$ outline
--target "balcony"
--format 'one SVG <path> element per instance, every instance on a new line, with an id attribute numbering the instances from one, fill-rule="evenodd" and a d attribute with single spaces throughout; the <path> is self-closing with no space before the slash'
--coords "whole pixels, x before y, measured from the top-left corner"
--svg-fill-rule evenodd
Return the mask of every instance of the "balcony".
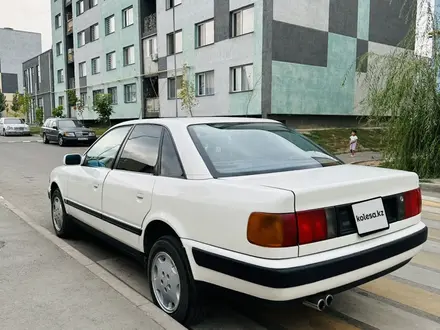
<path id="1" fill-rule="evenodd" d="M 145 36 L 151 35 L 157 33 L 157 22 L 156 13 L 154 13 L 150 15 L 145 17 L 144 19 L 143 34 Z"/>
<path id="2" fill-rule="evenodd" d="M 75 89 L 75 78 L 69 78 L 68 83 L 68 89 Z"/>
<path id="3" fill-rule="evenodd" d="M 72 19 L 68 19 L 67 22 L 67 34 L 72 34 L 73 32 L 73 19 L 71 18 Z"/>
<path id="4" fill-rule="evenodd" d="M 159 98 L 147 98 L 145 104 L 145 105 L 147 116 L 150 115 L 158 115 L 160 110 L 160 105 Z"/>
<path id="5" fill-rule="evenodd" d="M 67 60 L 68 64 L 74 63 L 74 49 L 70 48 L 72 49 L 68 49 L 68 51 Z"/>

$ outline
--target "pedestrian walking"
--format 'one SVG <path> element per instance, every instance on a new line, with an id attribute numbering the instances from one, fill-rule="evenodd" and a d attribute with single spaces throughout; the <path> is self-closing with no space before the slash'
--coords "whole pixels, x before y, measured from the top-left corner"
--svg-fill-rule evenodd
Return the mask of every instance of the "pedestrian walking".
<path id="1" fill-rule="evenodd" d="M 351 157 L 354 157 L 355 155 L 358 139 L 356 130 L 352 130 L 350 138 L 350 149 Z"/>

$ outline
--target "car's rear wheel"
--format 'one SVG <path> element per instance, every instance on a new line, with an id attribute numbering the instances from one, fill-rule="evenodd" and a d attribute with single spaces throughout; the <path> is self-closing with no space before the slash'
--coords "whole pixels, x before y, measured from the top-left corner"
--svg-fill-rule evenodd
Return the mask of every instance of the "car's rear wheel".
<path id="1" fill-rule="evenodd" d="M 45 133 L 43 133 L 43 142 L 44 144 L 48 144 L 49 142 L 49 141 Z"/>
<path id="2" fill-rule="evenodd" d="M 61 193 L 58 188 L 52 192 L 51 199 L 51 209 L 52 221 L 55 232 L 58 237 L 65 238 L 71 237 L 74 231 L 74 225 L 71 219 L 66 212 L 65 207 Z"/>
<path id="3" fill-rule="evenodd" d="M 172 236 L 163 236 L 154 243 L 149 253 L 147 270 L 148 272 L 151 295 L 155 304 L 165 312 L 179 322 L 187 326 L 196 324 L 202 320 L 204 315 L 204 309 L 201 303 L 188 261 L 182 245 L 176 237 Z"/>
<path id="4" fill-rule="evenodd" d="M 59 136 L 58 141 L 59 146 L 62 146 L 60 147 L 64 146 L 64 140 L 62 136 Z"/>

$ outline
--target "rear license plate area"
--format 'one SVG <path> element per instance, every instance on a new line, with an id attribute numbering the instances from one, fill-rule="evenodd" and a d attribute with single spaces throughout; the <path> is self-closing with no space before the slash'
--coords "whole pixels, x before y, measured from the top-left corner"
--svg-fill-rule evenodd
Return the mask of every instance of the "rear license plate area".
<path id="1" fill-rule="evenodd" d="M 382 198 L 378 198 L 366 201 L 358 203 L 352 205 L 354 219 L 358 234 L 361 236 L 363 236 L 384 230 L 389 229 L 389 225 L 388 221 L 387 216 Z"/>

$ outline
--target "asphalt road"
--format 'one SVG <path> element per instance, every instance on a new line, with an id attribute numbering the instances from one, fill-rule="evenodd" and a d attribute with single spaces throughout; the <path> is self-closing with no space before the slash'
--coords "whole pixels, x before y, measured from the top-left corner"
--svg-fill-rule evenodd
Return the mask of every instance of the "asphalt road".
<path id="1" fill-rule="evenodd" d="M 387 276 L 336 296 L 332 308 L 320 313 L 303 306 L 299 303 L 292 303 L 277 305 L 263 303 L 250 298 L 222 290 L 214 292 L 207 320 L 193 329 L 250 329 L 254 330 L 275 329 L 348 329 L 440 329 L 440 200 L 424 200 L 424 221 L 430 228 L 429 240 L 425 245 L 423 251 L 406 266 Z M 51 229 L 50 208 L 46 193 L 50 171 L 56 166 L 61 164 L 63 156 L 67 153 L 83 153 L 84 147 L 62 147 L 41 144 L 38 137 L 0 137 L 0 195 L 20 209 L 42 226 Z M 69 243 L 143 295 L 149 298 L 146 279 L 140 265 L 99 240 L 85 234 L 81 238 Z"/>

